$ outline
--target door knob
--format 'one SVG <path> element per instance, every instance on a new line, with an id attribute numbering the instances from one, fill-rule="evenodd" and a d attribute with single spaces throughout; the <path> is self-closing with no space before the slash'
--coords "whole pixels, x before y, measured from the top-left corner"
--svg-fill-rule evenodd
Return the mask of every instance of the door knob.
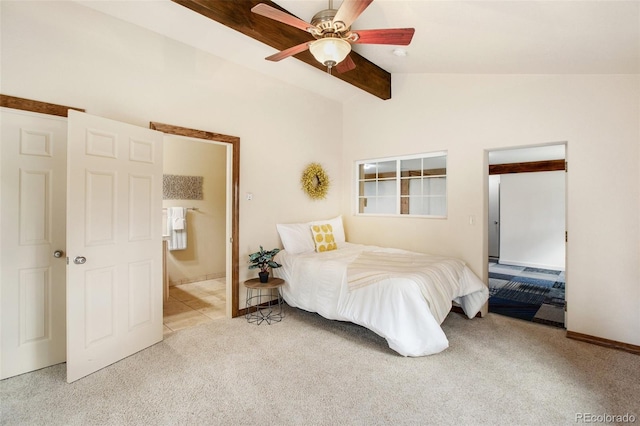
<path id="1" fill-rule="evenodd" d="M 73 262 L 76 264 L 84 264 L 86 262 L 86 258 L 82 256 L 78 256 L 74 258 Z"/>
<path id="2" fill-rule="evenodd" d="M 64 252 L 60 250 L 56 250 L 55 252 L 54 250 L 53 256 L 56 258 L 61 258 L 64 254 Z"/>

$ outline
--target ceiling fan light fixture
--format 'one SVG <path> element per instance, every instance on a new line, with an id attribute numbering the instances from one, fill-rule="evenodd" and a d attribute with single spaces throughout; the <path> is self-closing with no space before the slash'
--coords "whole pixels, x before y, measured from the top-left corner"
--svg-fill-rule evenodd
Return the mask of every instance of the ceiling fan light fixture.
<path id="1" fill-rule="evenodd" d="M 316 40 L 310 44 L 309 49 L 316 60 L 322 64 L 330 68 L 342 62 L 351 51 L 351 44 L 343 39 L 334 37 L 327 37 Z"/>

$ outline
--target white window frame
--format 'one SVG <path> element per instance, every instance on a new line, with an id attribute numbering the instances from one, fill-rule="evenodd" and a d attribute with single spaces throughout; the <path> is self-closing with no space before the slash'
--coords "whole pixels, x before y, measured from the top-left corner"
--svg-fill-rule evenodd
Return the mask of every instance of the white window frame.
<path id="1" fill-rule="evenodd" d="M 436 151 L 438 152 L 424 153 L 411 155 L 386 157 L 355 161 L 354 188 L 355 198 L 354 211 L 356 216 L 373 216 L 378 217 L 383 216 L 419 218 L 436 218 L 438 219 L 447 218 L 448 214 L 448 194 L 447 175 L 446 171 L 447 167 L 448 151 Z M 433 195 L 435 197 L 444 197 L 444 214 L 420 214 L 402 213 L 401 200 L 403 196 L 401 187 L 403 179 L 401 171 L 402 161 L 407 160 L 432 158 L 435 157 L 444 157 L 445 167 L 445 174 L 430 176 L 426 179 L 435 178 L 444 179 L 445 188 L 444 195 L 440 194 Z M 391 162 L 395 160 L 396 168 L 395 183 L 395 211 L 392 213 L 387 212 L 383 213 L 369 213 L 361 212 L 361 200 L 366 200 L 367 197 L 360 193 L 361 187 L 360 167 L 366 164 L 373 163 Z M 384 180 L 377 177 L 372 182 L 379 182 Z M 425 175 L 421 175 L 421 179 L 425 179 Z"/>

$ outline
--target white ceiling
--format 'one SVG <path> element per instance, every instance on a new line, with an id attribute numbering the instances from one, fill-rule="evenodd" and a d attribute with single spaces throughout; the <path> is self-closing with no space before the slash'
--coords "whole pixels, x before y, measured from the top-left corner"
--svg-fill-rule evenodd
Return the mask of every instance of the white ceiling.
<path id="1" fill-rule="evenodd" d="M 412 43 L 406 48 L 408 55 L 404 57 L 393 56 L 393 46 L 375 45 L 356 45 L 353 49 L 390 73 L 539 74 L 640 74 L 640 1 L 594 0 L 495 1 L 415 0 L 375 0 L 353 24 L 352 29 L 415 27 L 416 31 Z M 260 72 L 337 100 L 345 100 L 362 91 L 291 57 L 276 63 L 265 61 L 263 57 L 276 53 L 274 49 L 168 0 L 118 1 L 78 0 L 81 4 L 149 29 Z M 310 21 L 315 12 L 328 7 L 328 0 L 276 0 L 278 4 L 303 20 Z M 335 0 L 334 7 L 339 7 L 341 0 Z"/>

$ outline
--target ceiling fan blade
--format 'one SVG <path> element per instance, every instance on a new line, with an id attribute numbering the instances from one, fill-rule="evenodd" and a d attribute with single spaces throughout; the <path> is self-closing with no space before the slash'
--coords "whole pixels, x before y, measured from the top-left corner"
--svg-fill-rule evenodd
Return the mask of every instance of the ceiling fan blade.
<path id="1" fill-rule="evenodd" d="M 303 30 L 309 32 L 309 28 L 315 28 L 312 24 L 306 22 L 294 16 L 282 11 L 272 7 L 264 3 L 259 3 L 251 9 L 252 12 L 257 14 L 280 22 Z"/>
<path id="2" fill-rule="evenodd" d="M 279 61 L 288 57 L 299 53 L 309 49 L 309 45 L 313 42 L 307 42 L 300 44 L 284 50 L 265 58 L 267 60 L 274 61 Z"/>
<path id="3" fill-rule="evenodd" d="M 400 45 L 404 46 L 409 45 L 415 32 L 415 28 L 399 28 L 397 29 L 384 29 L 362 30 L 358 30 L 351 32 L 358 34 L 358 39 L 352 43 L 356 44 L 379 44 Z"/>
<path id="4" fill-rule="evenodd" d="M 344 0 L 337 12 L 332 22 L 340 22 L 344 23 L 346 29 L 350 26 L 370 4 L 374 0 Z"/>
<path id="5" fill-rule="evenodd" d="M 345 59 L 336 65 L 335 68 L 338 73 L 343 73 L 352 70 L 356 68 L 356 65 L 350 55 L 347 55 Z"/>

